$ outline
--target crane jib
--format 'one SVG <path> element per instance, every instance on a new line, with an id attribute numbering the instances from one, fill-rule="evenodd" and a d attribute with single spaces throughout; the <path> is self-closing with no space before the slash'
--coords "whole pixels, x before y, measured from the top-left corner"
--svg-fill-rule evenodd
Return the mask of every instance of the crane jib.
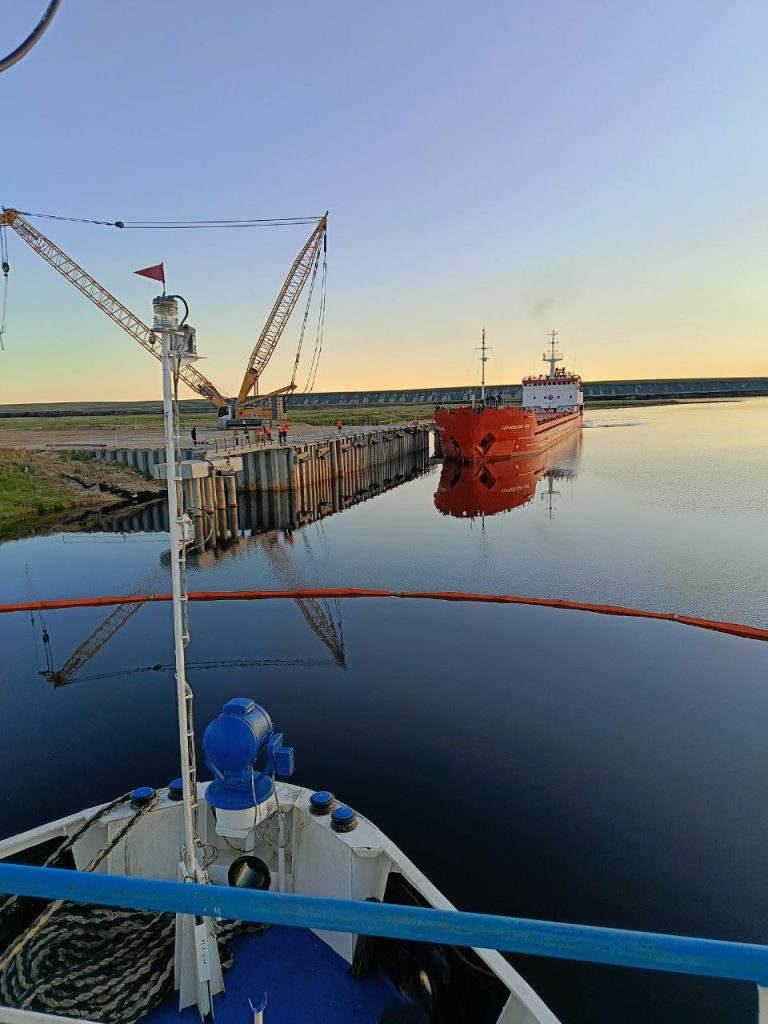
<path id="1" fill-rule="evenodd" d="M 266 367 L 276 347 L 306 282 L 309 277 L 317 254 L 326 234 L 327 215 L 317 225 L 294 262 L 251 354 L 246 372 L 238 394 L 235 410 L 235 419 L 240 419 L 244 411 L 246 397 Z"/>
<path id="2" fill-rule="evenodd" d="M 9 227 L 50 265 L 157 359 L 161 359 L 160 339 L 153 331 L 53 242 L 40 232 L 14 208 L 3 208 L 0 214 L 0 225 Z M 294 262 L 249 359 L 246 372 L 235 405 L 235 419 L 243 412 L 247 395 L 268 364 L 310 274 L 321 245 L 326 248 L 327 213 L 316 226 Z M 220 410 L 230 405 L 218 388 L 198 370 L 190 366 L 182 366 L 178 376 L 191 389 L 209 400 Z M 283 394 L 295 389 L 294 383 L 272 394 Z"/>

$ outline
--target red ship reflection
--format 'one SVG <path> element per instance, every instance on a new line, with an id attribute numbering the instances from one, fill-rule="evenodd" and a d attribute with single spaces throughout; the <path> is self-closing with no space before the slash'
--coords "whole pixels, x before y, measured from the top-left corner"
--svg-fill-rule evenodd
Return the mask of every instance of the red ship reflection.
<path id="1" fill-rule="evenodd" d="M 434 498 L 435 507 L 444 515 L 465 518 L 496 515 L 529 504 L 534 498 L 538 482 L 545 478 L 550 486 L 544 496 L 549 496 L 549 513 L 552 514 L 552 499 L 559 493 L 552 488 L 556 480 L 573 478 L 576 474 L 575 466 L 581 447 L 581 434 L 571 437 L 539 454 L 522 458 L 463 464 L 445 461 Z"/>

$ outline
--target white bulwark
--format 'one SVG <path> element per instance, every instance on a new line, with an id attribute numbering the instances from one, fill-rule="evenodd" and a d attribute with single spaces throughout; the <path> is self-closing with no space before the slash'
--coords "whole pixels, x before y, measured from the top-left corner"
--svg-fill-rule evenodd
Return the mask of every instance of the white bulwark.
<path id="1" fill-rule="evenodd" d="M 583 405 L 583 390 L 580 377 L 558 370 L 553 376 L 529 377 L 523 379 L 522 407 L 527 410 L 576 411 Z"/>

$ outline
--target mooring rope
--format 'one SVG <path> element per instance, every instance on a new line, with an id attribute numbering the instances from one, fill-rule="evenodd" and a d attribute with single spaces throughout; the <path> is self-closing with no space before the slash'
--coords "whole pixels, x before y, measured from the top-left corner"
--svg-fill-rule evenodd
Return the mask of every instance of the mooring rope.
<path id="1" fill-rule="evenodd" d="M 130 797 L 130 793 L 126 793 L 99 808 L 93 815 L 85 820 L 79 829 L 65 839 L 45 861 L 41 866 L 49 867 L 59 862 L 62 857 L 67 853 L 88 829 L 110 811 Z M 0 916 L 10 911 L 21 897 L 15 894 L 8 897 L 0 906 Z M 0 962 L 0 971 L 2 968 L 2 962 Z"/>
<path id="2" fill-rule="evenodd" d="M 57 900 L 50 904 L 5 953 L 0 961 L 0 978 L 14 957 L 39 933 L 55 912 L 63 906 L 65 901 Z M 127 834 L 140 819 L 154 807 L 157 801 L 157 793 L 148 802 L 137 809 L 136 813 L 91 860 L 83 870 L 87 872 L 93 871 Z"/>
<path id="3" fill-rule="evenodd" d="M 174 981 L 176 915 L 119 908 L 80 905 L 58 899 L 50 904 L 5 952 L 0 960 L 0 999 L 3 1005 L 117 1024 L 136 1024 L 171 990 Z M 157 795 L 143 805 L 90 861 L 84 871 L 93 871 L 157 803 Z M 45 860 L 46 867 L 56 863 L 89 828 L 131 795 L 125 794 L 105 805 L 92 815 Z M 269 926 L 226 921 L 215 925 L 216 943 L 225 944 L 239 932 L 262 932 Z M 0 914 L 12 910 L 19 897 L 13 894 L 0 908 Z"/>
<path id="4" fill-rule="evenodd" d="M 0 977 L 0 997 L 5 1005 L 115 1024 L 136 1024 L 173 989 L 174 978 L 176 914 L 65 903 L 55 917 L 31 937 Z M 221 947 L 239 933 L 247 931 L 262 932 L 269 926 L 227 922 L 217 928 L 216 940 Z M 226 953 L 222 951 L 222 964 L 227 965 Z"/>
<path id="5" fill-rule="evenodd" d="M 173 981 L 175 915 L 66 904 L 53 921 L 34 932 L 0 977 L 0 997 L 8 1006 L 111 1022 L 132 1022 L 143 1016 L 161 999 Z"/>

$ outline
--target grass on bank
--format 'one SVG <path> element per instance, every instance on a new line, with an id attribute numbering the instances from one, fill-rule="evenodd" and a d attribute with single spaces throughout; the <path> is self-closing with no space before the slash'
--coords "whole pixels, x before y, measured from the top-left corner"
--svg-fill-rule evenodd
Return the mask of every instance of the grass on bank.
<path id="1" fill-rule="evenodd" d="M 0 534 L 9 525 L 75 509 L 101 508 L 131 499 L 152 500 L 164 492 L 164 483 L 146 477 L 136 469 L 116 463 L 107 463 L 95 458 L 90 450 L 54 452 L 0 447 Z"/>
<path id="2" fill-rule="evenodd" d="M 30 515 L 36 515 L 64 510 L 74 502 L 65 484 L 51 475 L 49 467 L 41 461 L 37 453 L 21 449 L 0 449 L 0 523 L 16 521 Z"/>

